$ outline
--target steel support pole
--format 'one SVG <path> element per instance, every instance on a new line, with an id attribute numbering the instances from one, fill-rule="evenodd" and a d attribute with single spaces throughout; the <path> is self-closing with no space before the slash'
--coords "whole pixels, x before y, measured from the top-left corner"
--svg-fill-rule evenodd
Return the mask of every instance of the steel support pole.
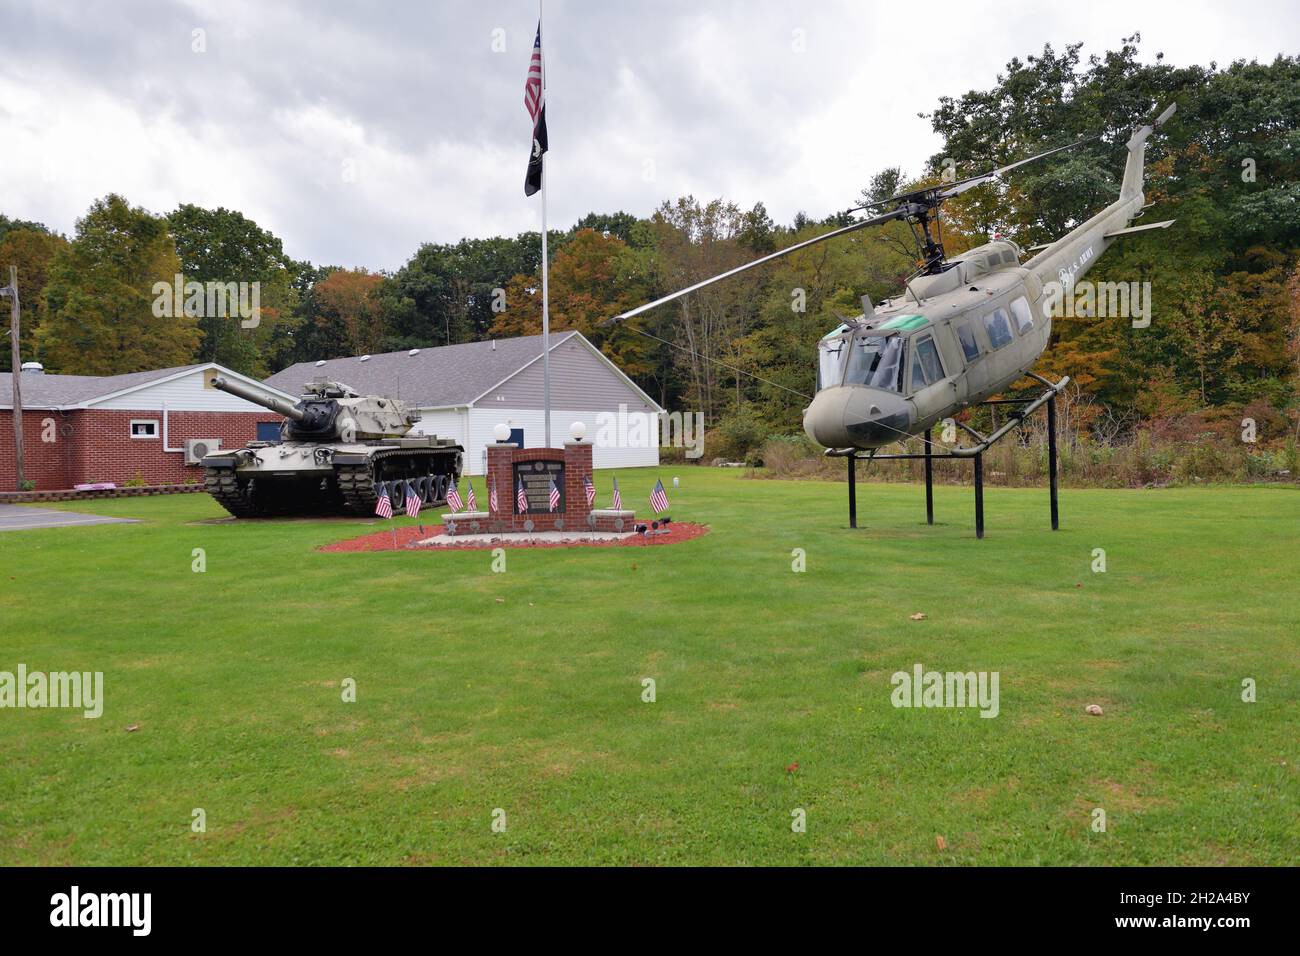
<path id="1" fill-rule="evenodd" d="M 1058 493 L 1058 473 L 1056 435 L 1056 418 L 1055 395 L 1047 401 L 1049 476 L 1051 525 L 1052 530 L 1059 530 Z"/>
<path id="2" fill-rule="evenodd" d="M 857 527 L 856 504 L 856 456 L 850 453 L 847 457 L 848 502 L 849 506 L 849 525 L 852 529 Z"/>
<path id="3" fill-rule="evenodd" d="M 926 488 L 926 506 L 927 524 L 933 525 L 934 521 L 933 510 L 933 477 L 932 454 L 932 444 L 933 428 L 927 430 L 924 440 L 925 450 L 924 464 Z"/>
<path id="4" fill-rule="evenodd" d="M 983 457 L 981 452 L 974 456 L 975 518 L 977 539 L 982 539 L 984 535 L 983 479 Z"/>

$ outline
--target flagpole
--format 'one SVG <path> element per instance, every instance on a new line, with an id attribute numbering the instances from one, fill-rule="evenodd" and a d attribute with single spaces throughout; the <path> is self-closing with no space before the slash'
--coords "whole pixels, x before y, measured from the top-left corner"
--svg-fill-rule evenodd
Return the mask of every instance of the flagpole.
<path id="1" fill-rule="evenodd" d="M 542 279 L 542 299 L 543 309 L 542 322 L 544 389 L 544 447 L 551 448 L 551 417 L 549 351 L 549 300 L 548 277 L 548 254 L 546 184 L 546 163 L 543 158 L 540 182 L 541 201 Z M 546 104 L 546 81 L 545 48 L 543 41 L 541 58 L 542 112 Z M 539 0 L 539 33 L 541 29 L 542 13 L 542 0 Z"/>

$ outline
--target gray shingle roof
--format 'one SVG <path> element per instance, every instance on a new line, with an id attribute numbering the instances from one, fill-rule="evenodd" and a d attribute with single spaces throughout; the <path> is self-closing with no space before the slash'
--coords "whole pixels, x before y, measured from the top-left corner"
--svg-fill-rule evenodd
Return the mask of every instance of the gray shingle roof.
<path id="1" fill-rule="evenodd" d="M 372 355 L 365 363 L 354 357 L 328 360 L 318 367 L 312 362 L 298 363 L 265 379 L 266 384 L 294 395 L 301 394 L 302 386 L 317 376 L 344 383 L 362 394 L 372 394 L 400 399 L 415 407 L 432 408 L 466 405 L 541 355 L 541 335 L 420 349 L 413 357 L 405 351 Z M 549 349 L 553 352 L 577 331 L 551 333 Z"/>
<path id="2" fill-rule="evenodd" d="M 23 374 L 20 382 L 24 407 L 60 407 L 81 404 L 131 387 L 145 384 L 182 371 L 204 367 L 202 364 L 108 376 L 93 376 L 46 374 Z M 12 408 L 12 373 L 0 373 L 0 407 Z"/>

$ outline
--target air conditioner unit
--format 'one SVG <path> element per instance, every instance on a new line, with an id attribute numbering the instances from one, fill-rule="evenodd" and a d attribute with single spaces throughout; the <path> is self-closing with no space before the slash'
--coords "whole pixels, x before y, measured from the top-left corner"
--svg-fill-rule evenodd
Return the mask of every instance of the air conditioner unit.
<path id="1" fill-rule="evenodd" d="M 185 443 L 185 463 L 191 465 L 200 463 L 203 457 L 220 449 L 221 445 L 221 439 L 187 439 Z"/>

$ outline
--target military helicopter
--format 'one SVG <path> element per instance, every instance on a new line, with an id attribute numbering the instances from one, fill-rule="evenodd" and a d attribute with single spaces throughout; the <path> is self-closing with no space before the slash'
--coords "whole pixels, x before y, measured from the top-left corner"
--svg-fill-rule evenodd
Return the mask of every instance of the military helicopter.
<path id="1" fill-rule="evenodd" d="M 1118 199 L 1055 242 L 1028 250 L 1037 253 L 1022 264 L 1020 247 L 1000 238 L 948 259 L 944 252 L 939 211 L 944 201 L 1022 166 L 1098 139 L 1089 137 L 959 181 L 926 187 L 852 209 L 850 213 L 886 206 L 888 210 L 780 250 L 614 317 L 610 322 L 628 319 L 695 291 L 804 248 L 859 230 L 895 220 L 908 221 L 919 250 L 921 267 L 905 281 L 905 291 L 874 306 L 864 295 L 862 315 L 846 320 L 818 343 L 817 392 L 803 414 L 804 431 L 831 455 L 852 456 L 918 435 L 928 435 L 935 424 L 991 397 L 1027 374 L 1049 342 L 1053 309 L 1116 239 L 1172 225 L 1173 220 L 1131 227 L 1144 210 L 1144 154 L 1147 138 L 1175 113 L 1173 103 L 1152 122 L 1135 129 L 1127 143 L 1128 155 Z M 975 457 L 1016 424 L 1014 420 L 987 438 L 967 428 L 978 440 L 976 445 L 949 449 L 954 457 Z M 1033 375 L 1047 390 L 1016 415 L 1019 420 L 1058 393 L 1069 379 L 1054 383 Z"/>

